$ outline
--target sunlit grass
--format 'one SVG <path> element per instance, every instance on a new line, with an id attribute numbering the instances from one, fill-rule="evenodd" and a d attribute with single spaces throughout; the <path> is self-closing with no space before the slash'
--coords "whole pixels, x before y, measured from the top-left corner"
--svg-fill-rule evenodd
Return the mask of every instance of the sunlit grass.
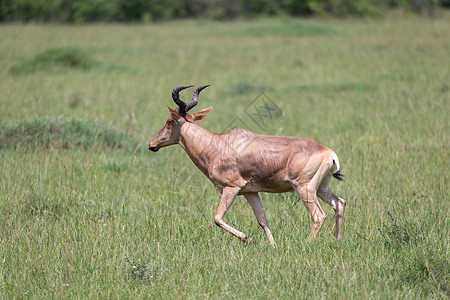
<path id="1" fill-rule="evenodd" d="M 0 297 L 5 298 L 285 298 L 391 299 L 444 298 L 449 297 L 449 212 L 448 198 L 449 124 L 448 117 L 450 70 L 444 66 L 449 59 L 449 18 L 421 19 L 413 17 L 394 20 L 322 20 L 266 19 L 228 23 L 204 21 L 181 21 L 149 25 L 94 25 L 72 26 L 38 25 L 4 25 L 0 27 L 0 123 L 2 129 L 0 157 L 0 259 Z M 311 226 L 310 218 L 295 194 L 262 194 L 262 199 L 278 249 L 271 248 L 244 198 L 239 196 L 224 219 L 252 237 L 252 244 L 244 244 L 214 225 L 213 218 L 219 198 L 210 182 L 192 163 L 177 145 L 154 153 L 146 152 L 146 141 L 162 127 L 168 114 L 166 105 L 172 106 L 170 89 L 181 84 L 212 85 L 201 94 L 198 110 L 213 105 L 214 109 L 200 124 L 211 131 L 222 132 L 237 115 L 256 132 L 313 138 L 338 152 L 345 181 L 331 183 L 334 192 L 348 200 L 343 237 L 339 242 L 333 240 L 334 220 L 331 208 L 322 203 L 328 217 L 317 241 L 306 242 Z M 101 65 L 89 68 L 74 68 L 59 64 L 12 74 L 9 70 L 53 49 L 75 49 Z M 243 112 L 262 90 L 283 113 L 258 125 Z M 192 90 L 182 91 L 183 100 L 190 100 Z"/>

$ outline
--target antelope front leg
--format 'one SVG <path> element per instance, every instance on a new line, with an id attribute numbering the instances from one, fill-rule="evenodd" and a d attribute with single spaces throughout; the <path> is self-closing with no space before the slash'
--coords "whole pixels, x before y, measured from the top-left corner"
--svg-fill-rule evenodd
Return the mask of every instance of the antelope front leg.
<path id="1" fill-rule="evenodd" d="M 246 194 L 244 195 L 252 208 L 257 220 L 259 224 L 263 229 L 265 233 L 269 240 L 269 242 L 272 246 L 276 247 L 277 246 L 274 240 L 268 225 L 268 222 L 258 193 L 253 193 L 251 194 Z"/>
<path id="2" fill-rule="evenodd" d="M 223 189 L 222 196 L 221 200 L 214 216 L 214 220 L 215 224 L 237 237 L 246 243 L 248 240 L 248 236 L 225 223 L 222 219 L 225 214 L 229 208 L 232 204 L 240 189 L 235 187 L 227 187 Z"/>

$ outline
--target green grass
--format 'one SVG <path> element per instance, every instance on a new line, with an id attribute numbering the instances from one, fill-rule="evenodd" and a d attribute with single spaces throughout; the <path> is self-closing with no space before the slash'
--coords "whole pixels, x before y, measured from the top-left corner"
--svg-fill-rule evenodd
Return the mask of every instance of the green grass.
<path id="1" fill-rule="evenodd" d="M 450 296 L 449 233 L 449 102 L 450 20 L 447 14 L 437 19 L 408 18 L 376 20 L 333 20 L 263 19 L 225 23 L 205 21 L 180 21 L 148 25 L 0 25 L 0 179 L 0 298 L 229 298 L 274 299 L 309 298 L 368 299 L 445 299 Z M 331 207 L 321 204 L 328 216 L 318 240 L 306 242 L 312 224 L 305 208 L 294 194 L 261 194 L 278 249 L 271 248 L 244 198 L 239 196 L 224 219 L 252 237 L 255 242 L 246 245 L 214 225 L 213 218 L 219 198 L 210 182 L 192 163 L 179 146 L 162 149 L 157 153 L 146 152 L 147 141 L 163 126 L 168 114 L 166 105 L 173 106 L 170 95 L 172 87 L 186 84 L 212 84 L 202 94 L 197 108 L 215 107 L 201 125 L 212 131 L 221 132 L 238 116 L 256 132 L 308 137 L 319 141 L 337 152 L 346 181 L 332 183 L 333 191 L 348 201 L 342 240 L 333 240 L 334 221 Z M 262 90 L 282 112 L 281 116 L 256 125 L 244 111 Z M 49 59 L 32 66 L 42 53 L 54 58 L 54 49 L 76 49 L 88 61 L 98 62 L 87 69 Z M 181 92 L 186 101 L 192 96 L 191 90 Z"/>

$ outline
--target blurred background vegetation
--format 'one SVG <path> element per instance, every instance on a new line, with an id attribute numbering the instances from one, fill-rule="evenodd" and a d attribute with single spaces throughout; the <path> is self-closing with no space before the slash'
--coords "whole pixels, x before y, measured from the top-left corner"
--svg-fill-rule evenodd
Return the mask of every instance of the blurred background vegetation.
<path id="1" fill-rule="evenodd" d="M 0 0 L 0 22 L 55 22 L 72 23 L 95 22 L 147 22 L 186 18 L 203 18 L 223 20 L 229 20 L 261 16 L 285 15 L 294 16 L 334 16 L 338 17 L 353 16 L 382 16 L 394 9 L 407 13 L 425 14 L 432 17 L 438 16 L 440 8 L 450 8 L 450 0 Z"/>

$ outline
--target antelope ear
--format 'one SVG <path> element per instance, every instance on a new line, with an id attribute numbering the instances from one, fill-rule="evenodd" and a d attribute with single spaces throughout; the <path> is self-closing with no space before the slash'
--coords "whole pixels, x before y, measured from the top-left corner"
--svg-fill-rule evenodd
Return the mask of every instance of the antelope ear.
<path id="1" fill-rule="evenodd" d="M 212 109 L 212 107 L 211 107 L 204 109 L 193 114 L 194 120 L 194 121 L 201 120 L 206 117 L 206 116 Z"/>
<path id="2" fill-rule="evenodd" d="M 177 111 L 172 109 L 168 106 L 169 111 L 173 119 L 177 122 L 178 122 L 181 117 L 181 116 Z"/>

